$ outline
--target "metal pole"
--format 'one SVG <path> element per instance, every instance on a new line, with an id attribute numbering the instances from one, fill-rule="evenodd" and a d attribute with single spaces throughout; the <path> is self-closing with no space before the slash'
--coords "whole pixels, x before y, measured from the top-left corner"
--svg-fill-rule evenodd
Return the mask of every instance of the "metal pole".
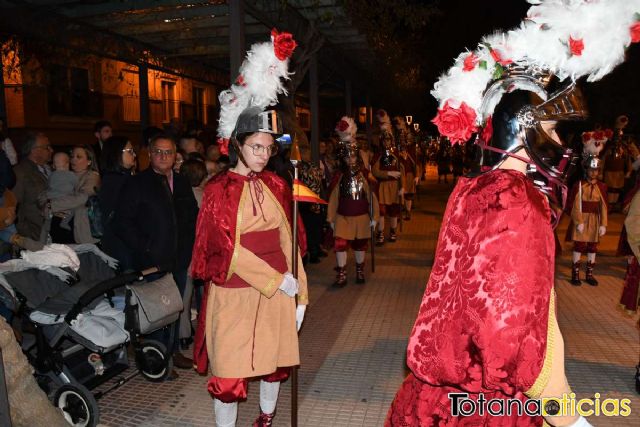
<path id="1" fill-rule="evenodd" d="M 292 266 L 292 274 L 297 281 L 298 276 L 298 207 L 298 202 L 296 199 L 294 193 L 293 202 L 293 206 L 292 227 L 293 231 Z M 298 366 L 293 366 L 291 374 L 292 391 L 291 398 L 291 427 L 297 427 L 298 423 Z M 298 160 L 290 160 L 294 168 L 294 184 L 298 179 Z"/>
<path id="2" fill-rule="evenodd" d="M 229 7 L 230 21 L 229 32 L 230 54 L 230 81 L 234 83 L 244 56 L 245 44 L 244 13 L 244 0 L 229 0 Z"/>

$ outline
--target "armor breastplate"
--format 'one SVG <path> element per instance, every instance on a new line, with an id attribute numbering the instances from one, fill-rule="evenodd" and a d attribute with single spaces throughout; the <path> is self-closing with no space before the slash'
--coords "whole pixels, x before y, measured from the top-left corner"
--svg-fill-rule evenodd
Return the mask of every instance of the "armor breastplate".
<path id="1" fill-rule="evenodd" d="M 392 150 L 386 149 L 382 154 L 380 161 L 380 166 L 386 170 L 398 170 L 398 160 Z"/>
<path id="2" fill-rule="evenodd" d="M 353 200 L 357 200 L 366 199 L 365 184 L 365 176 L 360 172 L 358 171 L 354 173 L 350 172 L 344 173 L 340 181 L 340 197 L 349 198 Z"/>

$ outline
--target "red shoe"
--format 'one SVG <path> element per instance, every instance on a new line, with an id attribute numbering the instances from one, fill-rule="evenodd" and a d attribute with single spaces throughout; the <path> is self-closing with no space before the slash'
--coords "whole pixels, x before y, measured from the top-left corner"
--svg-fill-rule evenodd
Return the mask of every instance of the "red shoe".
<path id="1" fill-rule="evenodd" d="M 272 426 L 273 419 L 275 415 L 275 412 L 270 414 L 266 414 L 261 411 L 260 410 L 260 414 L 258 418 L 254 421 L 253 426 L 254 427 L 268 427 Z"/>

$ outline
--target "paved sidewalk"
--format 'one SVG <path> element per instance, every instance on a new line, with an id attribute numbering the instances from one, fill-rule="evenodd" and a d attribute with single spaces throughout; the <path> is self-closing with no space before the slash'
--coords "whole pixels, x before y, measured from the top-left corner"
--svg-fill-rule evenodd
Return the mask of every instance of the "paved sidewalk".
<path id="1" fill-rule="evenodd" d="M 332 290 L 334 259 L 330 257 L 309 268 L 311 303 L 301 334 L 302 365 L 299 371 L 299 426 L 382 426 L 386 413 L 398 387 L 406 374 L 404 359 L 407 339 L 414 321 L 429 273 L 442 214 L 452 184 L 437 184 L 430 174 L 430 180 L 423 184 L 412 220 L 405 223 L 398 242 L 376 249 L 376 274 L 371 276 L 369 257 L 367 261 L 368 282 L 364 286 L 354 284 L 355 267 L 351 255 L 349 261 L 349 286 L 340 290 Z M 567 372 L 569 382 L 579 397 L 592 397 L 596 391 L 607 397 L 632 398 L 632 417 L 625 419 L 591 419 L 595 426 L 640 426 L 640 398 L 634 391 L 633 375 L 640 349 L 635 320 L 617 309 L 625 266 L 624 261 L 613 254 L 622 221 L 621 215 L 613 215 L 610 228 L 603 245 L 603 256 L 599 257 L 596 274 L 601 284 L 595 288 L 584 285 L 578 288 L 570 286 L 566 280 L 569 273 L 570 254 L 567 250 L 559 260 L 556 284 L 560 325 L 566 342 Z M 206 379 L 188 371 L 179 371 L 181 377 L 176 381 L 158 384 L 150 383 L 139 377 L 99 401 L 101 409 L 101 423 L 108 426 L 214 426 L 213 403 L 206 390 Z M 256 382 L 250 386 L 249 400 L 239 406 L 238 426 L 249 426 L 257 414 L 259 388 Z M 282 386 L 274 427 L 290 425 L 291 381 Z M 558 233 L 564 237 L 564 227 Z"/>

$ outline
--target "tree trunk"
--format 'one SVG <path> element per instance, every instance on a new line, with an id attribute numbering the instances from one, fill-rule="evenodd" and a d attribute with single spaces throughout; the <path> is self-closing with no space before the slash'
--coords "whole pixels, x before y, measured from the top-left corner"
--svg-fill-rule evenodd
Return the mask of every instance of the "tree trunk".
<path id="1" fill-rule="evenodd" d="M 11 418 L 14 427 L 29 427 L 43 425 L 50 427 L 69 427 L 60 410 L 54 408 L 44 392 L 40 389 L 33 375 L 33 369 L 16 341 L 12 328 L 7 323 L 4 318 L 0 318 L 0 347 L 2 351 L 7 391 L 9 399 Z"/>

